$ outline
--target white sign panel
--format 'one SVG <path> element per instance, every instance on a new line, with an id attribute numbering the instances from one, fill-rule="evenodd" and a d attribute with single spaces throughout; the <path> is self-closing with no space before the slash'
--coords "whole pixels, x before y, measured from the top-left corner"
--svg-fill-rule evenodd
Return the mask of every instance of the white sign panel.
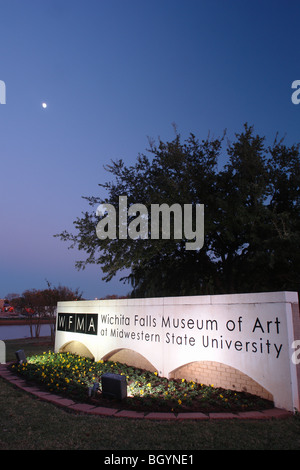
<path id="1" fill-rule="evenodd" d="M 295 340 L 300 339 L 295 336 L 295 330 L 300 332 L 299 323 L 298 294 L 293 292 L 267 293 L 159 298 L 58 302 L 55 351 L 66 349 L 66 345 L 74 341 L 84 344 L 98 361 L 112 352 L 124 349 L 130 349 L 144 356 L 162 376 L 168 377 L 170 373 L 179 367 L 197 361 L 215 361 L 232 367 L 249 376 L 273 395 L 275 406 L 293 411 L 299 408 L 299 374 L 297 361 L 291 359 L 296 352 L 292 349 Z"/>

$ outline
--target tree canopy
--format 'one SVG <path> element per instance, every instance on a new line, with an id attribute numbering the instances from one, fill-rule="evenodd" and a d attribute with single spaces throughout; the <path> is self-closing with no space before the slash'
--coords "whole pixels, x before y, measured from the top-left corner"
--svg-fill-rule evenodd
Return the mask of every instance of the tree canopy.
<path id="1" fill-rule="evenodd" d="M 108 192 L 106 199 L 95 196 L 85 198 L 93 209 L 84 213 L 74 221 L 75 233 L 64 231 L 56 236 L 87 254 L 86 258 L 76 263 L 77 269 L 83 269 L 88 264 L 96 264 L 102 268 L 104 280 L 109 281 L 117 274 L 124 272 L 123 280 L 129 282 L 132 287 L 131 295 L 141 297 L 204 294 L 215 294 L 283 290 L 299 290 L 300 280 L 300 253 L 298 248 L 300 241 L 300 174 L 299 143 L 288 147 L 277 135 L 272 145 L 267 145 L 265 137 L 256 134 L 253 127 L 245 124 L 241 133 L 236 134 L 233 142 L 227 141 L 225 132 L 221 138 L 208 138 L 200 141 L 192 133 L 185 141 L 177 132 L 171 142 L 151 142 L 147 154 L 139 154 L 134 165 L 126 166 L 123 160 L 113 161 L 104 167 L 113 179 L 98 184 Z M 100 204 L 111 204 L 118 210 L 119 196 L 127 195 L 128 205 L 139 203 L 149 208 L 153 204 L 205 204 L 204 245 L 200 250 L 189 251 L 185 249 L 185 239 L 151 239 L 151 233 L 147 239 L 99 239 L 96 235 L 96 226 L 102 216 L 96 215 L 95 208 Z M 221 156 L 227 163 L 219 170 Z"/>

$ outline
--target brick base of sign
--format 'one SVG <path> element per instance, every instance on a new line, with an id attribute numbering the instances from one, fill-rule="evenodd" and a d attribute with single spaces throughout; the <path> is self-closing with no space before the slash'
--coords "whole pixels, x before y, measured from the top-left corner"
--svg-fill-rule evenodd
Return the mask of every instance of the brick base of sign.
<path id="1" fill-rule="evenodd" d="M 172 373 L 170 378 L 176 378 L 190 380 L 207 385 L 213 384 L 214 386 L 237 391 L 244 391 L 261 397 L 268 400 L 273 401 L 273 396 L 268 391 L 248 376 L 234 368 L 217 362 L 209 361 L 204 361 L 202 362 L 194 362 L 179 368 Z"/>
<path id="2" fill-rule="evenodd" d="M 82 343 L 78 341 L 71 341 L 64 346 L 65 347 L 60 348 L 60 352 L 62 353 L 64 352 L 68 352 L 72 354 L 76 354 L 80 356 L 87 357 L 94 359 L 93 355 L 87 347 Z"/>
<path id="3" fill-rule="evenodd" d="M 201 362 L 193 362 L 175 370 L 170 374 L 169 378 L 190 380 L 207 385 L 213 384 L 216 387 L 238 391 L 244 391 L 261 397 L 268 400 L 273 401 L 273 396 L 264 388 L 248 376 L 234 368 L 214 361 L 203 361 Z M 148 370 L 154 373 L 155 369 L 149 361 L 141 355 L 131 350 L 123 349 L 104 358 L 111 361 L 120 362 L 135 367 Z"/>
<path id="4" fill-rule="evenodd" d="M 122 349 L 115 353 L 109 354 L 104 357 L 104 360 L 110 360 L 108 361 L 118 362 L 142 369 L 147 370 L 151 372 L 155 372 L 156 370 L 152 364 L 144 357 L 140 354 L 132 350 L 128 349 Z"/>
<path id="5" fill-rule="evenodd" d="M 8 368 L 9 364 L 0 364 L 0 377 L 23 391 L 32 395 L 40 400 L 48 402 L 60 408 L 63 408 L 69 412 L 89 414 L 90 415 L 137 419 L 156 420 L 171 420 L 176 421 L 191 420 L 240 419 L 244 420 L 248 419 L 255 420 L 290 418 L 293 414 L 287 410 L 275 408 L 268 410 L 233 413 L 210 413 L 206 414 L 199 412 L 176 413 L 140 412 L 129 410 L 120 410 L 112 408 L 99 407 L 84 403 L 77 403 L 71 400 L 58 395 L 46 392 L 41 390 L 35 385 L 29 385 L 11 372 Z"/>

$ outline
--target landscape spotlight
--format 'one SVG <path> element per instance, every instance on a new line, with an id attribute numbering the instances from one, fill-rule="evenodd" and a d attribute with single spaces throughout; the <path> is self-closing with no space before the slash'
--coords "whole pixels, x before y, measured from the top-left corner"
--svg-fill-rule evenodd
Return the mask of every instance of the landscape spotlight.
<path id="1" fill-rule="evenodd" d="M 88 388 L 88 393 L 89 397 L 94 396 L 95 396 L 97 392 L 99 389 L 99 383 L 94 381 L 93 386 L 92 386 Z"/>
<path id="2" fill-rule="evenodd" d="M 127 398 L 127 384 L 125 376 L 116 374 L 106 373 L 101 376 L 102 388 L 102 394 L 104 398 L 114 398 L 120 400 Z"/>
<path id="3" fill-rule="evenodd" d="M 21 349 L 15 352 L 15 353 L 19 364 L 26 363 L 27 361 L 26 356 L 24 350 Z"/>

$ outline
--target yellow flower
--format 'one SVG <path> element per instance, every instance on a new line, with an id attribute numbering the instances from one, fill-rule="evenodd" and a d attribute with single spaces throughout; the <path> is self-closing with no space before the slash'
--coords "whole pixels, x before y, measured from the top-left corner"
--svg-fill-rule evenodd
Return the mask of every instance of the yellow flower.
<path id="1" fill-rule="evenodd" d="M 155 373 L 153 374 L 157 376 L 159 374 L 157 372 L 153 372 Z"/>
<path id="2" fill-rule="evenodd" d="M 178 403 L 180 406 L 182 403 L 182 402 L 179 398 Z"/>

